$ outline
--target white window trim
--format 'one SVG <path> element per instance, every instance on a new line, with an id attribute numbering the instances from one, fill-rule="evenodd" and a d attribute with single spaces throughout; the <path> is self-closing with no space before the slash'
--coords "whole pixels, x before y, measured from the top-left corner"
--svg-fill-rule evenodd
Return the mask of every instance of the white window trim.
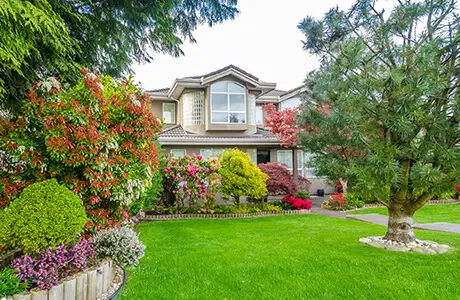
<path id="1" fill-rule="evenodd" d="M 172 115 L 172 120 L 173 118 L 172 122 L 166 122 L 165 120 L 165 124 L 176 124 L 176 113 L 177 107 L 176 103 L 173 103 L 166 102 L 162 103 L 162 111 L 163 119 L 165 119 L 164 116 L 165 109 L 165 105 L 174 105 L 174 113 Z"/>
<path id="2" fill-rule="evenodd" d="M 175 156 L 176 155 L 172 152 L 175 151 L 183 151 L 184 152 L 184 156 L 183 156 L 184 158 L 187 154 L 187 153 L 186 149 L 171 149 L 170 152 L 172 154 Z"/>
<path id="3" fill-rule="evenodd" d="M 240 84 L 237 83 L 232 81 L 222 81 L 227 83 L 227 92 L 218 92 L 212 91 L 212 85 L 211 83 L 210 90 L 210 110 L 211 114 L 210 118 L 211 124 L 247 124 L 247 99 L 246 92 L 242 93 L 236 92 L 230 92 L 230 88 L 228 83 L 232 83 L 241 87 L 244 89 L 246 88 Z M 218 110 L 214 110 L 212 109 L 213 105 L 213 94 L 216 94 L 227 95 L 227 100 L 228 110 L 226 111 Z M 244 103 L 244 111 L 231 111 L 230 108 L 230 95 L 243 95 Z M 230 120 L 230 114 L 232 113 L 242 113 L 245 115 L 244 122 L 242 123 L 231 123 Z M 214 113 L 227 113 L 227 122 L 213 122 L 212 119 L 212 114 Z"/>

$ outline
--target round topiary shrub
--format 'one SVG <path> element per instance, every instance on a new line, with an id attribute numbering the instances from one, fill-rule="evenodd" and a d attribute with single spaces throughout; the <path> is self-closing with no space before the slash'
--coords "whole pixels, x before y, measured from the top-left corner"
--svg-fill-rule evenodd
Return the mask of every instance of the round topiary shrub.
<path id="1" fill-rule="evenodd" d="M 2 229 L 6 229 L 9 231 L 0 237 L 0 241 L 10 247 L 18 248 L 22 248 L 27 252 L 38 252 L 49 247 L 54 248 L 61 244 L 66 244 L 77 239 L 87 221 L 85 210 L 82 204 L 82 200 L 70 190 L 63 186 L 59 185 L 55 179 L 32 184 L 23 190 L 19 198 L 12 202 L 3 215 L 5 222 Z"/>
<path id="2" fill-rule="evenodd" d="M 118 229 L 114 228 L 109 229 L 96 233 L 91 240 L 96 246 L 96 253 L 99 258 L 111 257 L 115 262 L 124 266 L 133 266 L 138 264 L 139 260 L 144 254 L 145 246 L 140 241 L 137 234 L 130 228 L 125 226 Z"/>

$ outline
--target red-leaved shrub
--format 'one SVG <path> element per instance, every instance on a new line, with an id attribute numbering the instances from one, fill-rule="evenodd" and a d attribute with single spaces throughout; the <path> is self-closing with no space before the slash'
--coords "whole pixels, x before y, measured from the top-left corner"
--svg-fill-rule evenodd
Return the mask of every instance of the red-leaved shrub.
<path id="1" fill-rule="evenodd" d="M 286 196 L 282 198 L 282 203 L 286 203 L 290 205 L 292 209 L 298 210 L 305 209 L 311 209 L 311 206 L 312 202 L 308 200 L 300 198 L 297 198 L 293 196 L 286 195 Z"/>
<path id="2" fill-rule="evenodd" d="M 460 192 L 460 184 L 455 184 L 454 186 L 456 189 L 459 194 Z"/>
<path id="3" fill-rule="evenodd" d="M 269 162 L 270 163 L 260 164 L 258 166 L 263 172 L 269 176 L 269 178 L 266 183 L 267 188 L 270 195 L 284 195 L 282 194 L 294 195 L 297 189 L 301 188 L 307 190 L 311 183 L 306 178 L 299 176 L 298 180 L 298 184 L 295 184 L 293 177 L 290 171 L 283 165 L 277 164 L 279 163 Z"/>

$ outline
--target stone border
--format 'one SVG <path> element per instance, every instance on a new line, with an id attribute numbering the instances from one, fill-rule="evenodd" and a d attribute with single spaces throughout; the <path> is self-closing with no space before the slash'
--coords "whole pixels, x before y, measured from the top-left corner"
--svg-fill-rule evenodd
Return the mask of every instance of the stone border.
<path id="1" fill-rule="evenodd" d="M 126 271 L 124 267 L 120 265 L 117 266 L 122 270 L 122 281 L 120 285 L 118 287 L 112 294 L 107 297 L 108 300 L 111 300 L 116 299 L 116 298 L 123 288 L 125 286 L 127 277 Z"/>
<path id="2" fill-rule="evenodd" d="M 2 300 L 81 300 L 96 300 L 102 296 L 102 294 L 108 291 L 112 283 L 114 275 L 114 265 L 112 260 L 104 260 L 99 266 L 88 269 L 86 272 L 76 274 L 58 285 L 53 287 L 49 290 L 32 290 L 27 294 L 20 294 L 0 299 Z"/>
<path id="3" fill-rule="evenodd" d="M 415 239 L 415 241 L 408 243 L 397 242 L 393 241 L 387 240 L 383 237 L 378 236 L 376 237 L 359 238 L 359 242 L 375 248 L 381 248 L 392 251 L 401 252 L 414 252 L 424 254 L 442 254 L 448 252 L 452 249 L 449 245 L 441 244 L 432 241 Z"/>
<path id="4" fill-rule="evenodd" d="M 172 220 L 195 219 L 226 219 L 249 218 L 254 218 L 267 216 L 288 215 L 297 215 L 310 214 L 312 210 L 293 210 L 281 211 L 263 212 L 240 214 L 185 214 L 163 215 L 144 215 L 146 216 L 140 219 L 143 221 L 155 221 Z"/>

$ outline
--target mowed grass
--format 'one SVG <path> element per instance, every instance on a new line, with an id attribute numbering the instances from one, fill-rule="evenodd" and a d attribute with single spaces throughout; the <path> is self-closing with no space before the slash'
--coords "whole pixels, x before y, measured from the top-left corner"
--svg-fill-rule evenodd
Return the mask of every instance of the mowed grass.
<path id="1" fill-rule="evenodd" d="M 439 255 L 428 255 L 394 252 L 367 246 L 358 242 L 359 237 L 383 235 L 386 227 L 350 220 L 344 220 L 318 215 L 295 215 L 247 219 L 225 220 L 192 220 L 143 223 L 138 226 L 141 240 L 147 245 L 145 256 L 141 260 L 140 265 L 128 271 L 128 279 L 119 299 L 133 299 L 460 299 L 460 251 Z M 427 231 L 416 231 L 417 238 L 432 240 L 460 248 L 460 235 Z"/>
<path id="2" fill-rule="evenodd" d="M 418 223 L 429 223 L 444 222 L 451 223 L 460 224 L 460 204 L 440 204 L 438 205 L 427 205 L 423 207 L 414 214 L 414 221 Z M 377 214 L 388 215 L 387 208 L 369 208 L 371 209 L 366 209 L 349 212 L 351 214 L 371 214 L 375 213 Z"/>

